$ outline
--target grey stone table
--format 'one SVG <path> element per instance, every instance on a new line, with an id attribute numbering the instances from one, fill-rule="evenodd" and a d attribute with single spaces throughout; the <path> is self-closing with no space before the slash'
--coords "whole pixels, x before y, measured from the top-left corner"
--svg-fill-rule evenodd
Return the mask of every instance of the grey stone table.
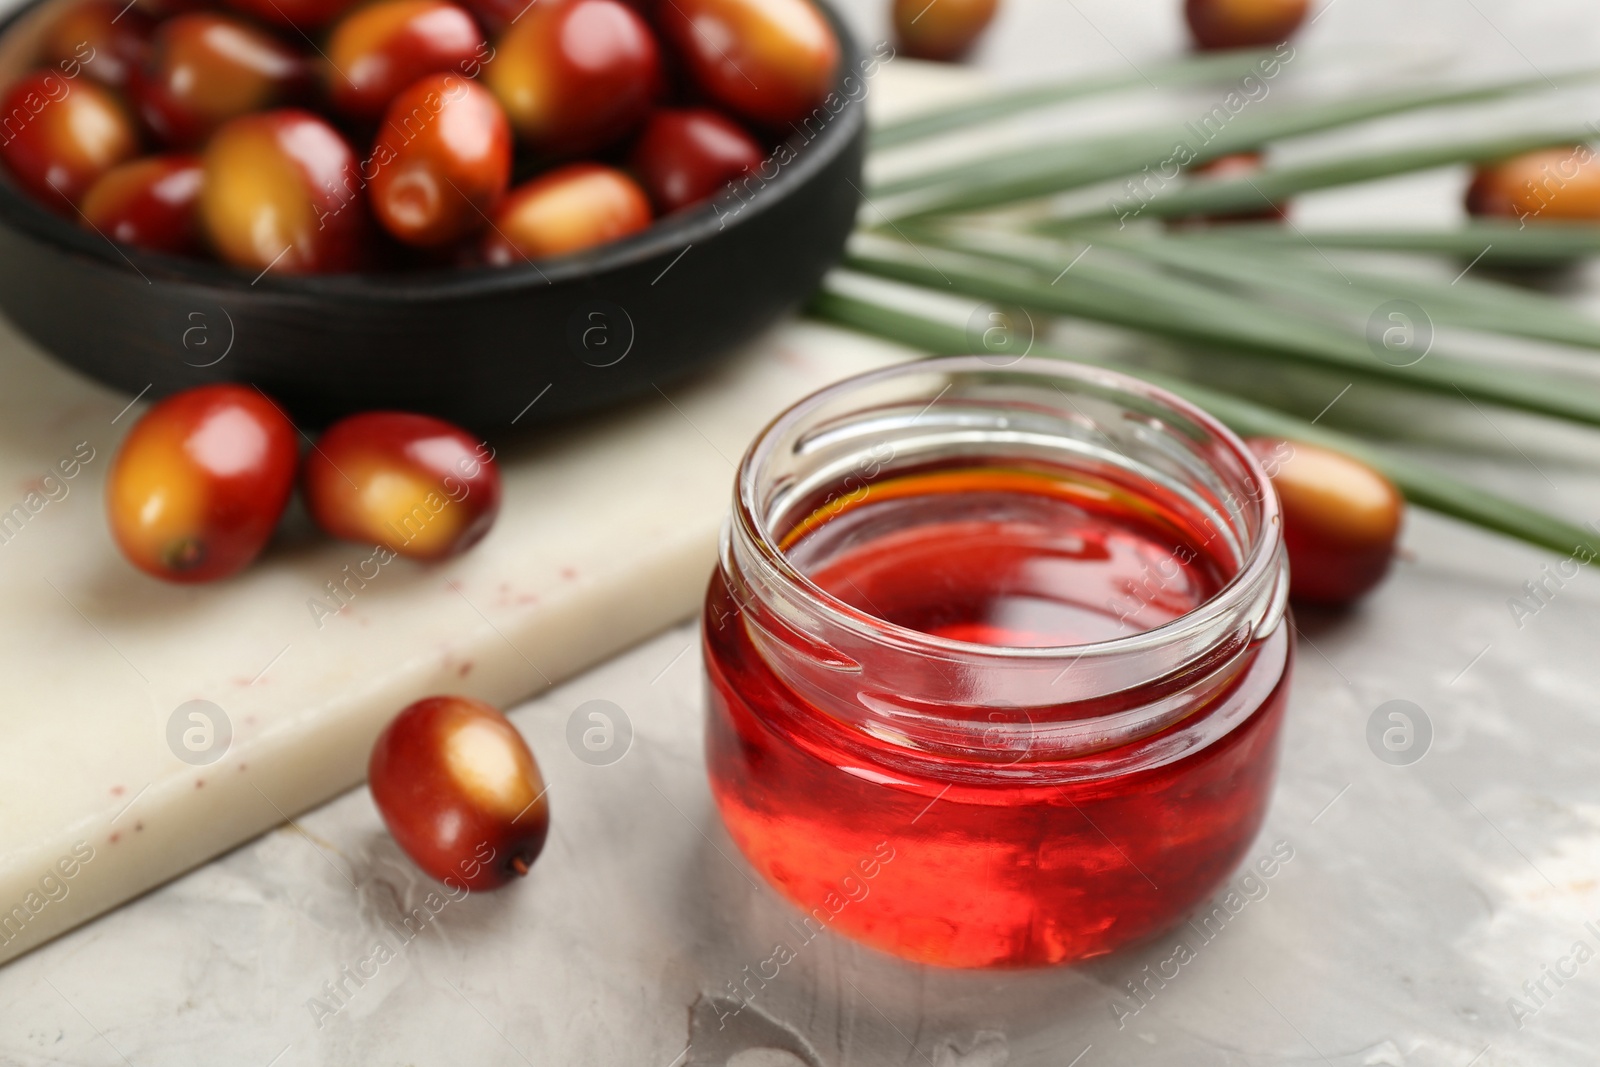
<path id="1" fill-rule="evenodd" d="M 1397 575 L 1356 613 L 1304 617 L 1279 787 L 1254 856 L 1290 856 L 1270 879 L 1235 880 L 1211 923 L 1182 927 L 1147 947 L 1070 969 L 971 974 L 907 966 L 824 932 L 731 1017 L 730 988 L 791 935 L 789 908 L 744 868 L 713 814 L 702 768 L 698 647 L 690 621 L 514 710 L 550 781 L 552 838 L 530 878 L 507 892 L 450 900 L 415 872 L 384 832 L 365 789 L 357 789 L 0 969 L 0 1065 L 630 1064 L 638 1067 L 924 1064 L 934 1067 L 1329 1064 L 1338 1067 L 1574 1067 L 1596 1063 L 1600 1041 L 1600 582 L 1585 568 L 1519 617 L 1507 605 L 1560 560 L 1426 515 L 1412 515 Z M 1307 42 L 1408 60 L 1436 52 L 1503 73 L 1576 65 L 1595 54 L 1600 16 L 1581 2 L 1334 0 Z M 1600 520 L 1600 450 L 1589 433 L 1549 434 L 1499 412 L 1488 425 L 1455 423 L 1427 405 L 1392 406 L 1355 388 L 1330 417 L 1433 439 L 1414 447 L 1478 480 L 1586 520 Z M 1008 16 L 980 57 L 986 68 L 1017 76 L 1143 60 L 1174 48 L 1177 31 L 1165 0 L 1009 0 Z M 569 718 L 591 699 L 620 707 L 633 728 L 627 752 L 608 766 L 581 761 L 567 742 Z M 1306 201 L 1304 218 L 1437 200 L 1438 182 Z M 1401 764 L 1368 741 L 1376 709 L 1395 699 L 1413 703 L 1414 746 Z"/>

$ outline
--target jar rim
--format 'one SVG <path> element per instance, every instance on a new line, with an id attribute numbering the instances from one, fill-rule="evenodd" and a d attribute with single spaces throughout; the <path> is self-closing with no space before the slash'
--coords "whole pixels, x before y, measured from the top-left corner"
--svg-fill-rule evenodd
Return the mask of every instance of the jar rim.
<path id="1" fill-rule="evenodd" d="M 842 397 L 897 378 L 946 372 L 1003 376 L 1018 366 L 998 367 L 983 356 L 959 355 L 915 359 L 846 378 L 804 397 L 773 418 L 756 436 L 740 461 L 735 482 L 733 522 L 782 584 L 831 622 L 870 641 L 888 641 L 911 650 L 999 664 L 1094 659 L 1135 654 L 1185 642 L 1246 612 L 1282 564 L 1282 530 L 1279 500 L 1262 465 L 1242 439 L 1218 419 L 1172 392 L 1120 372 L 1062 360 L 1039 360 L 1018 374 L 1091 384 L 1165 407 L 1214 436 L 1262 489 L 1251 497 L 1260 509 L 1257 527 L 1263 533 L 1251 538 L 1238 569 L 1215 594 L 1189 612 L 1150 629 L 1095 642 L 1053 646 L 1002 646 L 955 640 L 902 626 L 860 609 L 822 588 L 791 562 L 774 537 L 759 502 L 759 479 L 780 440 L 814 413 Z M 1265 616 L 1254 629 L 1261 636 L 1274 628 L 1286 609 L 1288 589 L 1286 575 L 1279 574 Z"/>

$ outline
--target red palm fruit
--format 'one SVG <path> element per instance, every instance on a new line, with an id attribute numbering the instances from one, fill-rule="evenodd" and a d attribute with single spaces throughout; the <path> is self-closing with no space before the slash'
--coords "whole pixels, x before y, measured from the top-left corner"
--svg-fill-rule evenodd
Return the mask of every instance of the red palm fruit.
<path id="1" fill-rule="evenodd" d="M 308 509 L 319 526 L 334 537 L 383 546 L 400 555 L 423 560 L 441 559 L 467 550 L 486 535 L 497 516 L 501 497 L 500 477 L 492 449 L 452 424 L 430 416 L 399 412 L 366 412 L 337 421 L 322 434 L 305 463 L 301 484 Z"/>
<path id="2" fill-rule="evenodd" d="M 1220 156 L 1193 167 L 1190 173 L 1196 176 L 1220 180 L 1236 179 L 1250 177 L 1262 169 L 1263 157 L 1259 152 L 1247 151 Z M 1264 204 L 1260 208 L 1223 213 L 1186 216 L 1170 220 L 1171 226 L 1182 227 L 1232 222 L 1283 220 L 1289 216 L 1285 204 Z"/>
<path id="3" fill-rule="evenodd" d="M 172 582 L 197 583 L 229 576 L 247 566 L 268 542 L 287 504 L 294 482 L 298 448 L 296 429 L 274 403 L 253 387 L 220 383 L 191 389 L 159 401 L 136 423 L 120 447 L 107 480 L 107 508 L 113 538 L 127 559 L 144 572 Z"/>
<path id="4" fill-rule="evenodd" d="M 208 0 L 134 0 L 134 8 L 155 19 L 165 19 L 177 15 L 205 9 L 211 6 Z"/>
<path id="5" fill-rule="evenodd" d="M 295 108 L 246 115 L 229 121 L 212 137 L 202 157 L 204 175 L 200 204 L 200 222 L 212 248 L 224 261 L 255 272 L 314 273 L 353 270 L 363 262 L 368 231 L 364 190 L 354 152 L 337 131 L 318 116 Z"/>
<path id="6" fill-rule="evenodd" d="M 185 155 L 147 157 L 119 165 L 104 174 L 85 194 L 81 207 L 85 223 L 116 242 L 173 254 L 196 255 L 201 249 L 197 210 L 203 174 L 198 157 Z"/>
<path id="7" fill-rule="evenodd" d="M 138 154 L 139 140 L 134 121 L 112 91 L 86 78 L 69 79 L 53 69 L 32 72 L 15 82 L 0 101 L 0 155 L 16 182 L 49 210 L 73 215 L 73 206 L 103 173 Z"/>
<path id="8" fill-rule="evenodd" d="M 1395 553 L 1404 511 L 1403 496 L 1380 472 L 1342 453 L 1312 445 L 1269 438 L 1251 438 L 1247 443 L 1266 469 L 1281 504 L 1285 540 L 1290 563 L 1292 597 L 1303 602 L 1337 605 L 1351 603 L 1375 587 L 1386 575 Z"/>
<path id="9" fill-rule="evenodd" d="M 1309 0 L 1185 0 L 1185 15 L 1196 47 L 1204 50 L 1271 46 L 1285 41 L 1303 22 L 1309 10 Z"/>
<path id="10" fill-rule="evenodd" d="M 1531 221 L 1539 220 L 1600 221 L 1600 160 L 1588 145 L 1539 150 L 1478 168 L 1466 196 L 1466 209 L 1474 216 L 1512 218 Z"/>
<path id="11" fill-rule="evenodd" d="M 228 6 L 265 22 L 308 36 L 318 29 L 330 24 L 359 0 L 226 0 Z M 166 2 L 188 3 L 190 0 L 166 0 Z"/>
<path id="12" fill-rule="evenodd" d="M 1000 0 L 893 0 L 892 18 L 900 51 L 915 58 L 940 61 L 955 60 L 966 54 L 994 17 Z"/>
<path id="13" fill-rule="evenodd" d="M 145 65 L 135 75 L 131 90 L 147 123 L 163 141 L 178 148 L 199 145 L 227 119 L 287 103 L 302 93 L 308 84 L 309 69 L 302 55 L 269 33 L 236 17 L 210 12 L 196 12 L 171 18 L 157 26 Z"/>
<path id="14" fill-rule="evenodd" d="M 500 100 L 519 138 L 541 153 L 566 156 L 584 154 L 606 146 L 628 133 L 646 116 L 663 83 L 659 46 L 645 21 L 629 7 L 615 0 L 540 0 L 498 38 L 494 60 L 484 65 L 484 81 Z"/>
<path id="15" fill-rule="evenodd" d="M 549 828 L 549 804 L 537 763 L 523 738 L 503 714 L 483 702 L 460 696 L 436 696 L 417 701 L 401 711 L 377 739 L 369 761 L 369 789 L 378 810 L 394 839 L 419 868 L 452 889 L 471 891 L 495 889 L 526 873 L 542 850 Z"/>
<path id="16" fill-rule="evenodd" d="M 747 119 L 771 126 L 783 126 L 803 118 L 821 103 L 833 86 L 840 60 L 839 44 L 831 27 L 810 0 L 674 0 L 656 10 L 663 34 L 684 59 L 696 84 L 715 101 Z"/>
<path id="17" fill-rule="evenodd" d="M 448 0 L 379 0 L 345 15 L 334 27 L 327 43 L 326 90 L 335 109 L 355 119 L 377 119 L 403 89 L 429 74 L 451 72 L 471 76 L 473 65 L 487 55 L 483 35 L 468 12 Z"/>
<path id="18" fill-rule="evenodd" d="M 483 255 L 486 262 L 500 267 L 545 257 L 563 255 L 615 240 L 648 227 L 652 221 L 649 200 L 643 189 L 623 172 L 590 162 L 561 167 L 512 190 L 495 210 L 492 227 L 484 236 Z"/>
<path id="19" fill-rule="evenodd" d="M 103 84 L 116 88 L 126 86 L 132 72 L 143 60 L 153 27 L 152 19 L 143 12 L 112 0 L 86 0 L 64 10 L 44 31 L 40 44 L 40 56 L 43 62 L 55 65 L 64 73 L 75 76 L 73 64 L 80 64 L 82 71 Z"/>
<path id="20" fill-rule="evenodd" d="M 372 175 L 369 193 L 375 217 L 394 236 L 407 244 L 428 247 L 443 245 L 484 227 L 489 213 L 508 187 L 511 169 L 512 138 L 509 125 L 495 97 L 477 83 L 455 74 L 434 74 L 416 82 L 397 96 L 388 110 L 371 158 Z"/>
<path id="21" fill-rule="evenodd" d="M 633 150 L 630 163 L 659 211 L 665 214 L 707 200 L 732 181 L 759 166 L 765 156 L 759 143 L 737 124 L 714 110 L 696 109 L 659 109 L 649 119 Z"/>

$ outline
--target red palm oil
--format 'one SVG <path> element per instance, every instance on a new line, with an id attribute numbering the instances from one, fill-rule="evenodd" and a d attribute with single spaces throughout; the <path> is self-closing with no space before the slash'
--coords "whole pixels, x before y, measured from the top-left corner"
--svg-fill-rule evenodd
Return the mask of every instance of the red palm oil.
<path id="1" fill-rule="evenodd" d="M 749 861 L 804 913 L 807 930 L 829 928 L 905 958 L 950 966 L 1027 966 L 1094 957 L 1168 928 L 1225 880 L 1259 831 L 1272 785 L 1291 654 L 1280 525 L 1267 480 L 1239 440 L 1192 407 L 1129 379 L 1057 366 L 1023 372 L 956 358 L 889 370 L 829 388 L 776 420 L 741 467 L 735 510 L 706 602 L 707 752 L 713 795 L 731 835 Z"/>

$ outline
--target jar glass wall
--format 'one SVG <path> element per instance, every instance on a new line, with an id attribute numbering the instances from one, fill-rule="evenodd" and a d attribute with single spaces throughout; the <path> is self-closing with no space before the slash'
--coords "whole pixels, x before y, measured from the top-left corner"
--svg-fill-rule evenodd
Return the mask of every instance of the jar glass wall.
<path id="1" fill-rule="evenodd" d="M 731 835 L 751 864 L 803 911 L 807 931 L 833 930 L 909 959 L 954 966 L 1038 965 L 1082 959 L 1155 934 L 1178 920 L 1226 880 L 1260 827 L 1273 780 L 1292 646 L 1285 607 L 1287 576 L 1277 504 L 1262 470 L 1238 438 L 1190 404 L 1129 378 L 1061 363 L 1030 361 L 1003 369 L 975 356 L 912 363 L 845 381 L 800 402 L 768 427 L 745 455 L 704 615 L 708 763 L 713 795 Z"/>

